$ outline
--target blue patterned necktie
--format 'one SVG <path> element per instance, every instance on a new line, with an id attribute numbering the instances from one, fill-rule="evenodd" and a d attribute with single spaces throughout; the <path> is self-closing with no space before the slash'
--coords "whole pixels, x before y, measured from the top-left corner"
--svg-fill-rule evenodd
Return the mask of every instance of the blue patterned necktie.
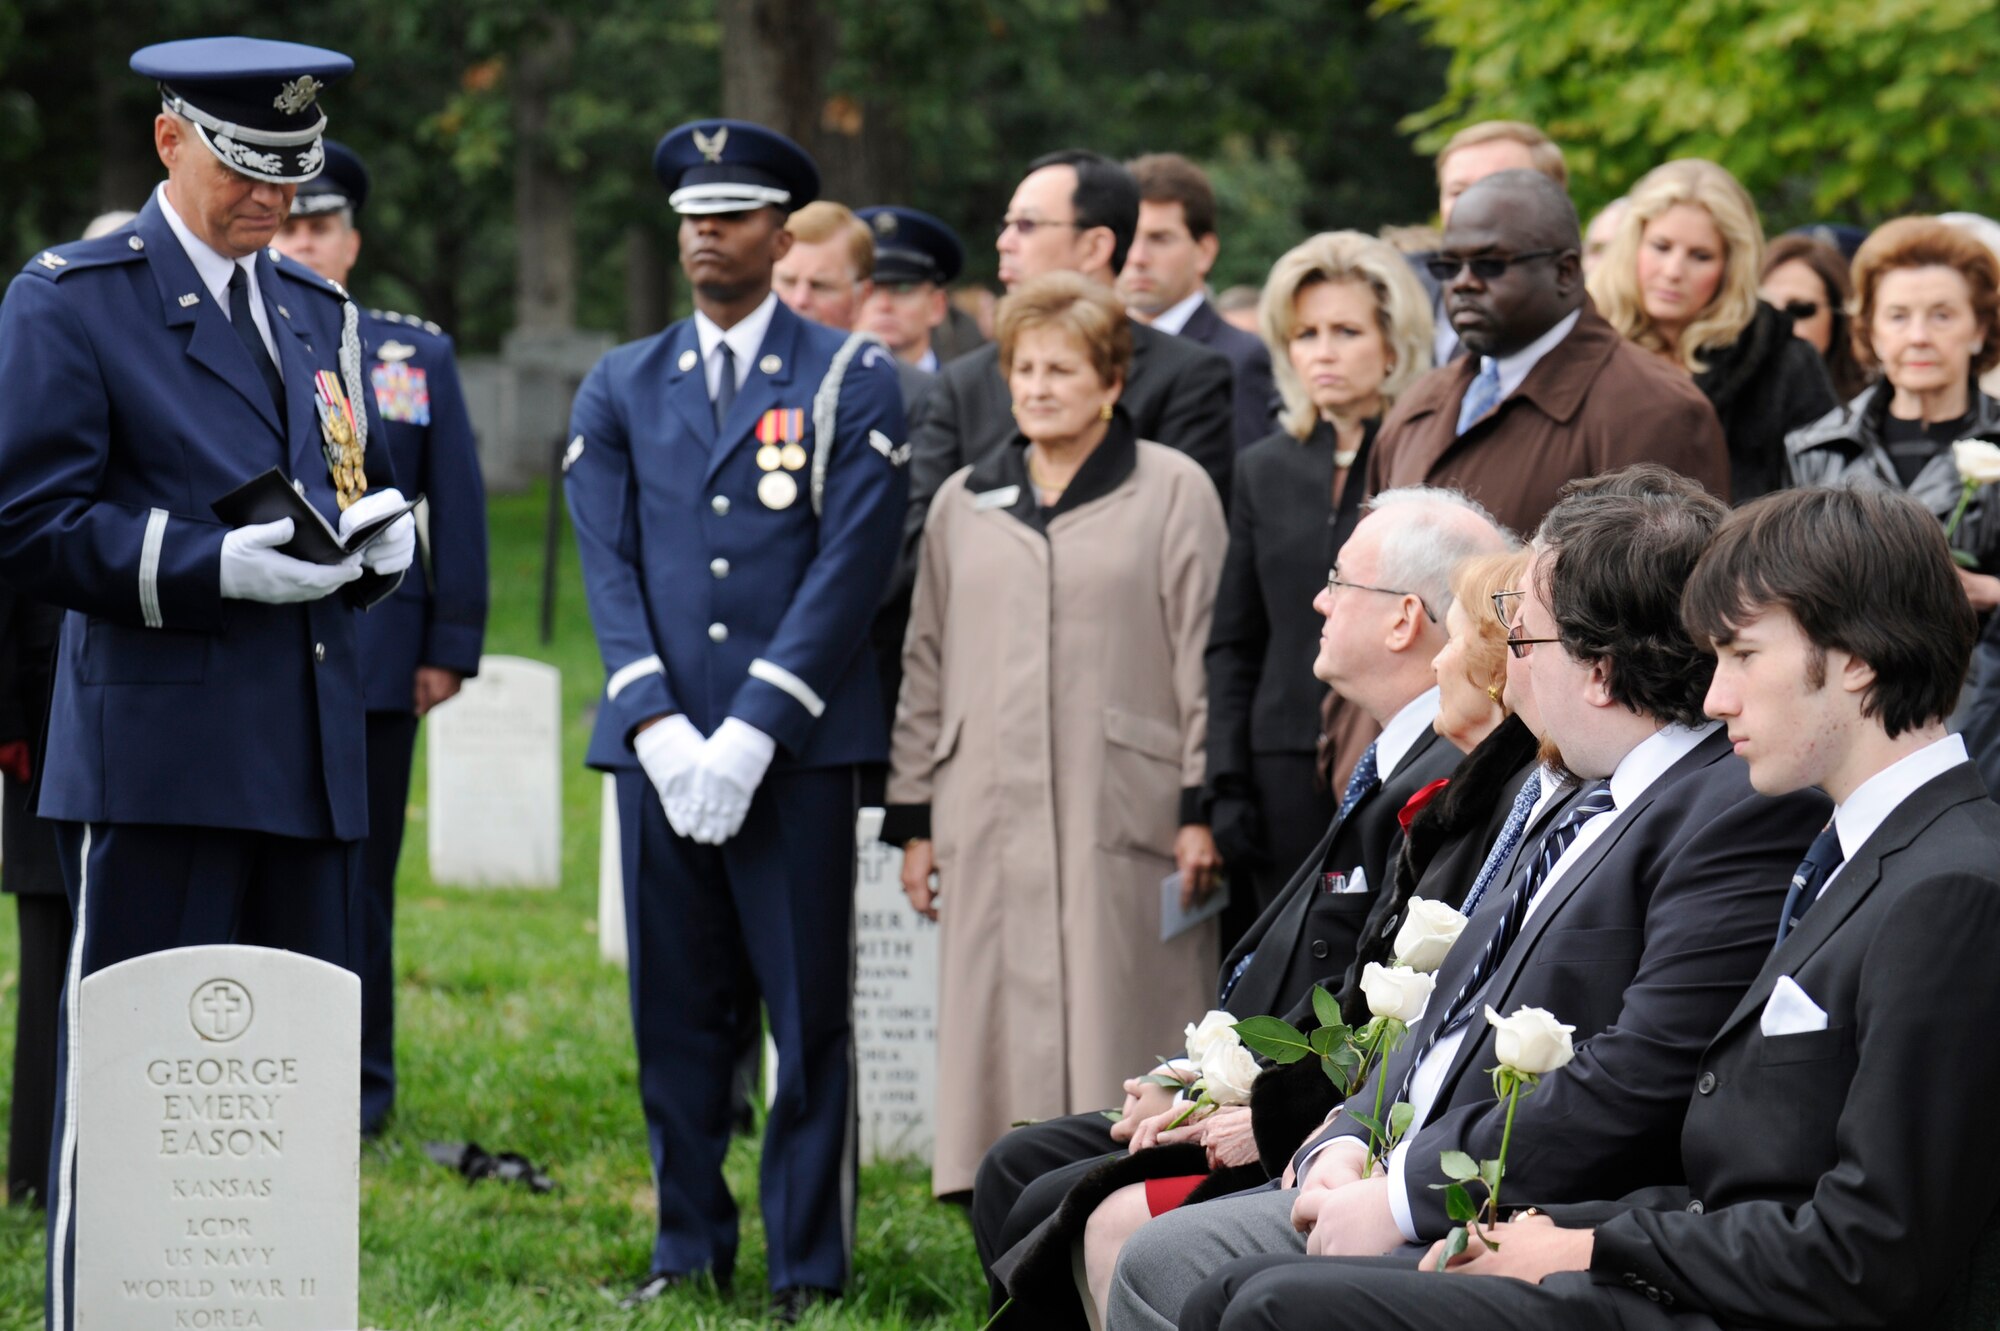
<path id="1" fill-rule="evenodd" d="M 1832 872 L 1844 862 L 1844 854 L 1834 824 L 1830 821 L 1811 844 L 1804 859 L 1792 878 L 1781 916 L 1776 942 L 1781 943 L 1817 899 Z"/>
<path id="2" fill-rule="evenodd" d="M 1480 372 L 1469 387 L 1462 402 L 1457 425 L 1457 434 L 1462 435 L 1494 409 L 1500 399 L 1500 379 L 1497 360 L 1483 356 Z"/>
<path id="3" fill-rule="evenodd" d="M 1522 838 L 1533 810 L 1543 792 L 1541 769 L 1537 768 L 1523 785 L 1515 800 L 1507 820 L 1478 873 L 1460 908 L 1463 915 L 1469 917 L 1474 913 L 1493 881 L 1511 860 Z"/>
<path id="4" fill-rule="evenodd" d="M 1498 927 L 1489 937 L 1478 960 L 1430 1033 L 1416 1057 L 1409 1063 L 1399 1099 L 1408 1100 L 1412 1081 L 1425 1056 L 1443 1035 L 1459 1026 L 1467 1017 L 1481 989 L 1520 932 L 1532 900 L 1555 865 L 1591 819 L 1616 809 L 1608 783 L 1588 788 L 1574 806 L 1543 837 L 1531 868 L 1521 878 L 1501 911 Z"/>
<path id="5" fill-rule="evenodd" d="M 1377 743 L 1371 742 L 1357 763 L 1346 786 L 1337 814 L 1337 821 L 1343 822 L 1359 803 L 1380 786 L 1380 779 L 1377 764 Z"/>

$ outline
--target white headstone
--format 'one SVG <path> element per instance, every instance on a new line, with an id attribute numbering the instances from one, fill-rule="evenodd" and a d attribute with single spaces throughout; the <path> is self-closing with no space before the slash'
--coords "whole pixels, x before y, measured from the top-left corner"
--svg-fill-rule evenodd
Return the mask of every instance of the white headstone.
<path id="1" fill-rule="evenodd" d="M 928 1161 L 933 1143 L 937 1063 L 938 927 L 911 909 L 900 885 L 902 852 L 877 840 L 883 811 L 863 809 L 857 830 L 856 966 L 855 1023 L 863 1161 L 914 1156 Z"/>
<path id="2" fill-rule="evenodd" d="M 622 871 L 622 848 L 615 776 L 608 772 L 603 775 L 600 828 L 599 883 L 597 923 L 600 956 L 604 960 L 622 968 L 628 964 L 628 945 Z"/>
<path id="3" fill-rule="evenodd" d="M 561 874 L 561 675 L 557 667 L 524 658 L 488 655 L 457 696 L 434 709 L 427 717 L 428 797 L 426 816 L 431 877 L 435 882 L 465 886 L 556 887 Z"/>
<path id="4" fill-rule="evenodd" d="M 298 954 L 265 948 L 213 946 L 167 950 L 115 965 L 83 979 L 79 1004 L 75 1315 L 76 1331 L 170 1331 L 177 1328 L 260 1328 L 264 1331 L 336 1331 L 357 1326 L 360 985 L 352 972 Z"/>

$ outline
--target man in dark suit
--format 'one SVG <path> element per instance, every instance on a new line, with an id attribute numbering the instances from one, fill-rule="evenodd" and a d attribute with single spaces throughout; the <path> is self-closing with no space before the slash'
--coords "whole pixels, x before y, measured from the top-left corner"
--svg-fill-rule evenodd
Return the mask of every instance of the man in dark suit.
<path id="1" fill-rule="evenodd" d="M 1509 1194 L 1547 1201 L 1573 1200 L 1672 1178 L 1687 1083 L 1699 1052 L 1762 964 L 1784 876 L 1826 818 L 1827 803 L 1814 792 L 1760 798 L 1724 735 L 1700 711 L 1711 662 L 1680 627 L 1679 590 L 1727 509 L 1683 479 L 1657 469 L 1652 493 L 1605 489 L 1566 498 L 1542 525 L 1509 636 L 1528 656 L 1532 691 L 1547 735 L 1584 785 L 1574 805 L 1521 853 L 1505 886 L 1488 894 L 1440 969 L 1429 1007 L 1402 1048 L 1366 1081 L 1351 1104 L 1406 1101 L 1416 1110 L 1412 1129 L 1379 1173 L 1371 1173 L 1367 1129 L 1345 1112 L 1294 1158 L 1300 1189 L 1225 1199 L 1162 1218 L 1127 1245 L 1112 1298 L 1123 1325 L 1168 1327 L 1202 1276 L 1248 1250 L 1374 1255 L 1447 1233 L 1439 1157 L 1449 1150 L 1492 1159 L 1510 1125 Z M 1485 1074 L 1498 1059 L 1485 1010 L 1511 1011 L 1539 1006 L 1575 1028 L 1579 1055 L 1510 1113 Z"/>
<path id="2" fill-rule="evenodd" d="M 1364 756 L 1320 845 L 1226 959 L 1220 974 L 1217 1005 L 1241 1017 L 1268 1013 L 1308 1022 L 1313 984 L 1337 986 L 1377 892 L 1388 876 L 1401 831 L 1397 816 L 1412 794 L 1450 772 L 1461 755 L 1431 729 L 1439 702 L 1429 663 L 1446 638 L 1440 623 L 1449 604 L 1448 570 L 1458 559 L 1505 550 L 1508 539 L 1484 513 L 1447 492 L 1382 495 L 1342 552 L 1338 583 L 1324 590 L 1315 604 L 1327 620 L 1313 673 L 1375 716 L 1384 733 Z M 1123 1117 L 1114 1125 L 1098 1114 L 1075 1115 L 1014 1131 L 987 1152 L 975 1184 L 972 1219 L 983 1262 L 989 1267 L 1051 1214 L 1075 1179 L 1074 1166 L 1090 1164 L 1135 1138 L 1151 1142 L 1169 1114 L 1170 1095 L 1134 1080 Z M 1063 1310 L 1023 1308 L 1024 1325 L 1048 1326 L 1064 1315 L 1081 1318 L 1075 1306 Z"/>
<path id="3" fill-rule="evenodd" d="M 1138 189 L 1128 170 L 1099 154 L 1067 149 L 1035 160 L 1017 187 L 996 243 L 1000 281 L 1010 290 L 1041 273 L 1068 270 L 1113 287 L 1132 243 L 1139 212 Z M 1175 448 L 1201 462 L 1225 498 L 1233 452 L 1231 370 L 1226 356 L 1140 325 L 1133 328 L 1133 359 L 1121 401 L 1139 437 Z M 1009 389 L 999 370 L 997 346 L 989 344 L 944 365 L 910 430 L 910 500 L 899 586 L 914 580 L 914 555 L 931 498 L 946 478 L 998 450 L 1015 433 Z"/>
<path id="4" fill-rule="evenodd" d="M 1685 600 L 1689 628 L 1720 654 L 1706 707 L 1723 721 L 1756 789 L 1771 795 L 1817 785 L 1835 800 L 1834 816 L 1798 867 L 1770 933 L 1777 945 L 1693 1068 L 1679 1161 L 1686 1184 L 1516 1217 L 1496 1249 L 1475 1240 L 1446 1276 L 1406 1260 L 1232 1265 L 1191 1300 L 1181 1326 L 1242 1328 L 1544 1326 L 1588 1328 L 1991 1325 L 1992 1308 L 1974 1308 L 1960 1279 L 1995 1210 L 1990 1185 L 1973 1162 L 1987 1144 L 2000 1070 L 1989 1049 L 2000 993 L 1989 981 L 1991 941 L 2000 925 L 2000 817 L 1946 721 L 1963 682 L 1977 627 L 1933 518 L 1900 494 L 1806 489 L 1769 495 L 1730 517 L 1690 581 Z M 1513 1277 L 1464 1281 L 1456 1272 Z"/>
<path id="5" fill-rule="evenodd" d="M 1137 231 L 1117 286 L 1134 318 L 1160 332 L 1177 334 L 1227 355 L 1234 376 L 1235 442 L 1240 450 L 1274 432 L 1280 401 L 1273 379 L 1269 352 L 1259 337 L 1227 323 L 1206 296 L 1205 281 L 1219 254 L 1216 195 L 1207 176 L 1194 162 L 1176 153 L 1148 154 L 1127 163 L 1141 191 Z"/>

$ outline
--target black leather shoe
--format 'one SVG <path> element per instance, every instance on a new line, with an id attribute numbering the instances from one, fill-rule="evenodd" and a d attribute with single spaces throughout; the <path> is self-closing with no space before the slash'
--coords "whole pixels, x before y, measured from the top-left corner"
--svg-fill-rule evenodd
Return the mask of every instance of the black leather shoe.
<path id="1" fill-rule="evenodd" d="M 657 1271 L 652 1273 L 616 1305 L 622 1310 L 636 1309 L 660 1298 L 671 1290 L 691 1283 L 695 1277 L 688 1273 L 680 1273 Z"/>
<path id="2" fill-rule="evenodd" d="M 800 1321 L 807 1311 L 816 1306 L 837 1301 L 841 1296 L 839 1291 L 808 1287 L 790 1287 L 773 1292 L 770 1315 L 774 1322 L 783 1325 L 793 1325 Z"/>

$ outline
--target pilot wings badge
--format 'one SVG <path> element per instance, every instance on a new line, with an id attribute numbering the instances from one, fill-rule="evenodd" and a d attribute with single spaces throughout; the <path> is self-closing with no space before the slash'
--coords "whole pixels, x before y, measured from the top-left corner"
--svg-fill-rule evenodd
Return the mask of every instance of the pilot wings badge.
<path id="1" fill-rule="evenodd" d="M 694 130 L 692 136 L 693 144 L 708 162 L 717 164 L 721 163 L 728 135 L 728 126 L 723 126 L 718 128 L 712 136 L 703 134 L 700 130 Z"/>

